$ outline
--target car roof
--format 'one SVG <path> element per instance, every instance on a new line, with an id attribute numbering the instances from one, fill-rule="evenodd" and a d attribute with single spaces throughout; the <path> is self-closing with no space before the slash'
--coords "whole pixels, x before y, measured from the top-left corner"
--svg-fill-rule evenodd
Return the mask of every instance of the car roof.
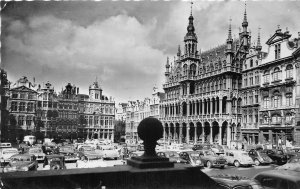
<path id="1" fill-rule="evenodd" d="M 283 170 L 267 170 L 269 171 L 265 171 L 261 172 L 254 176 L 254 178 L 260 177 L 262 176 L 264 177 L 269 176 L 267 177 L 281 178 L 289 180 L 294 180 L 292 181 L 299 182 L 300 180 L 300 173 L 299 171 Z"/>
<path id="2" fill-rule="evenodd" d="M 12 156 L 10 157 L 31 157 L 35 155 L 32 154 L 16 154 Z"/>

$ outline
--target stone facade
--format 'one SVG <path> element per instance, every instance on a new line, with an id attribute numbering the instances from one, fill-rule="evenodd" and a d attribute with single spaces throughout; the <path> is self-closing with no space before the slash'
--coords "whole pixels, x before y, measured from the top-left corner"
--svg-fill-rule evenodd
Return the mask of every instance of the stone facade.
<path id="1" fill-rule="evenodd" d="M 114 133 L 115 111 L 115 103 L 113 99 L 107 97 L 102 94 L 102 90 L 100 86 L 96 80 L 89 88 L 89 95 L 79 95 L 79 110 L 80 116 L 83 116 L 84 120 L 84 124 L 80 124 L 81 133 L 84 133 L 84 137 L 89 138 L 107 139 L 108 140 L 114 141 Z"/>
<path id="2" fill-rule="evenodd" d="M 126 112 L 126 124 L 125 133 L 126 137 L 125 139 L 126 143 L 133 144 L 138 143 L 139 139 L 137 132 L 137 128 L 139 124 L 144 118 L 148 117 L 152 117 L 159 118 L 161 114 L 160 104 L 162 99 L 164 98 L 164 93 L 160 92 L 158 92 L 156 87 L 154 87 L 153 90 L 152 97 L 150 98 L 146 98 L 142 101 L 136 100 L 138 101 L 130 101 L 127 103 Z"/>

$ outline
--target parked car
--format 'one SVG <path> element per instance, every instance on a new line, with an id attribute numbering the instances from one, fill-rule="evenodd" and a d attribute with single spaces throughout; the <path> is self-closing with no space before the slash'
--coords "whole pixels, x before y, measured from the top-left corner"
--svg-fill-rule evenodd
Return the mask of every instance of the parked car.
<path id="1" fill-rule="evenodd" d="M 19 153 L 18 149 L 14 148 L 3 148 L 1 149 L 0 150 L 0 165 L 3 166 L 9 163 L 10 157 L 16 154 L 20 154 Z"/>
<path id="2" fill-rule="evenodd" d="M 100 154 L 101 154 L 102 158 L 105 159 L 112 159 L 117 160 L 120 156 L 119 152 L 117 151 L 119 150 L 114 147 L 115 146 L 109 145 L 106 145 L 102 146 L 97 146 L 96 150 L 95 151 Z"/>
<path id="3" fill-rule="evenodd" d="M 38 167 L 38 163 L 35 156 L 34 155 L 24 154 L 17 154 L 12 156 L 11 155 L 9 163 L 3 168 L 3 172 L 9 172 L 26 171 L 36 171 Z"/>
<path id="4" fill-rule="evenodd" d="M 264 149 L 266 150 L 262 150 L 262 152 L 267 154 L 273 161 L 276 164 L 281 165 L 286 163 L 288 158 L 287 157 L 286 153 L 285 155 L 284 152 L 282 150 L 268 149 Z"/>
<path id="5" fill-rule="evenodd" d="M 62 146 L 58 148 L 58 154 L 63 155 L 65 158 L 65 162 L 76 162 L 79 158 L 75 150 L 72 146 Z"/>
<path id="6" fill-rule="evenodd" d="M 270 171 L 265 171 L 261 172 L 254 176 L 254 179 L 259 182 L 261 186 L 267 189 L 299 189 L 300 187 L 300 172 L 296 171 L 284 170 L 268 170 Z"/>
<path id="7" fill-rule="evenodd" d="M 42 145 L 42 147 L 41 147 L 44 154 L 48 155 L 53 154 L 56 147 L 56 146 Z"/>
<path id="8" fill-rule="evenodd" d="M 86 159 L 84 158 L 93 159 L 98 159 L 102 158 L 102 154 L 97 153 L 93 147 L 87 146 L 83 146 L 79 148 L 78 151 L 78 158 L 81 159 Z"/>
<path id="9" fill-rule="evenodd" d="M 281 166 L 276 167 L 275 169 L 282 170 L 287 170 L 300 171 L 300 156 L 296 156 L 292 157 L 290 160 L 289 159 L 287 163 Z"/>
<path id="10" fill-rule="evenodd" d="M 169 158 L 169 161 L 177 163 L 188 163 L 188 161 L 183 159 L 178 155 L 180 154 L 175 151 L 159 151 L 161 152 L 157 152 L 157 155 L 161 157 L 164 157 Z"/>
<path id="11" fill-rule="evenodd" d="M 298 148 L 285 148 L 287 149 L 283 149 L 283 151 L 287 156 L 288 160 L 295 156 L 296 156 L 300 155 L 300 149 Z"/>
<path id="12" fill-rule="evenodd" d="M 37 147 L 32 147 L 28 149 L 27 153 L 30 154 L 35 155 L 37 159 L 38 162 L 43 162 L 45 158 L 45 154 L 43 152 L 41 148 Z"/>
<path id="13" fill-rule="evenodd" d="M 79 168 L 88 168 L 105 167 L 111 167 L 121 165 L 123 165 L 127 162 L 123 160 L 111 161 L 105 161 L 102 159 L 84 158 L 86 159 L 78 160 L 76 163 L 76 167 Z"/>
<path id="14" fill-rule="evenodd" d="M 51 170 L 66 169 L 65 162 L 65 157 L 62 155 L 52 154 L 54 155 L 47 155 L 44 160 L 43 167 L 44 170 Z"/>
<path id="15" fill-rule="evenodd" d="M 195 151 L 198 150 L 211 150 L 211 146 L 213 145 L 209 144 L 195 144 L 192 149 Z"/>
<path id="16" fill-rule="evenodd" d="M 248 178 L 237 175 L 214 175 L 210 177 L 217 182 L 222 188 L 231 189 L 263 189 L 259 182 L 253 179 Z"/>
<path id="17" fill-rule="evenodd" d="M 227 150 L 229 151 L 225 151 L 224 156 L 228 164 L 234 165 L 235 167 L 246 166 L 250 166 L 254 165 L 254 161 L 252 159 L 248 154 L 247 152 L 239 150 Z"/>
<path id="18" fill-rule="evenodd" d="M 12 147 L 11 143 L 0 143 L 0 148 L 12 148 Z"/>
<path id="19" fill-rule="evenodd" d="M 208 167 L 209 168 L 213 167 L 217 167 L 224 168 L 227 163 L 225 158 L 221 156 L 219 156 L 212 151 L 210 150 L 199 150 L 200 158 L 204 165 Z"/>
<path id="20" fill-rule="evenodd" d="M 257 166 L 263 164 L 269 164 L 273 163 L 273 161 L 267 154 L 260 150 L 251 149 L 248 153 L 249 155 Z"/>
<path id="21" fill-rule="evenodd" d="M 199 166 L 200 168 L 204 168 L 204 165 L 200 157 L 200 153 L 196 151 L 190 150 L 186 151 L 184 151 L 179 153 L 180 158 L 187 161 L 187 163 L 193 166 Z"/>
<path id="22" fill-rule="evenodd" d="M 225 151 L 224 150 L 222 146 L 218 144 L 214 144 L 210 146 L 211 150 L 215 152 L 217 155 L 224 154 Z"/>

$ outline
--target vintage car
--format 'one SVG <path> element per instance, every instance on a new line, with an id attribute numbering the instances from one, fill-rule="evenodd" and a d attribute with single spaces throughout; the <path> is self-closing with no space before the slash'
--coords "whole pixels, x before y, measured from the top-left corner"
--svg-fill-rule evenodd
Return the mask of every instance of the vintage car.
<path id="1" fill-rule="evenodd" d="M 58 154 L 65 156 L 65 162 L 76 162 L 79 158 L 75 150 L 72 146 L 61 146 L 59 147 L 58 148 Z"/>
<path id="2" fill-rule="evenodd" d="M 43 170 L 51 170 L 66 169 L 65 161 L 65 157 L 62 155 L 52 154 L 54 155 L 46 155 L 45 159 L 44 160 L 43 166 Z"/>
<path id="3" fill-rule="evenodd" d="M 193 166 L 199 166 L 200 168 L 204 168 L 204 165 L 202 161 L 201 162 L 200 154 L 199 152 L 191 150 L 186 150 L 188 151 L 183 151 L 179 153 L 180 158 L 187 161 L 187 163 Z"/>
<path id="4" fill-rule="evenodd" d="M 98 159 L 102 158 L 102 154 L 97 153 L 93 147 L 89 146 L 83 146 L 79 148 L 77 154 L 78 154 L 78 158 L 81 159 L 86 159 L 84 158 L 93 159 Z"/>
<path id="5" fill-rule="evenodd" d="M 29 148 L 27 152 L 29 154 L 35 155 L 37 159 L 38 162 L 43 162 L 45 158 L 45 154 L 43 153 L 42 148 L 36 147 L 31 147 L 33 148 Z"/>
<path id="6" fill-rule="evenodd" d="M 260 183 L 253 179 L 248 178 L 237 175 L 212 175 L 211 178 L 219 184 L 222 188 L 231 189 L 263 189 L 263 188 L 260 184 Z"/>
<path id="7" fill-rule="evenodd" d="M 272 159 L 275 164 L 280 165 L 284 164 L 286 163 L 288 159 L 286 154 L 283 154 L 285 153 L 281 150 L 269 149 L 265 149 L 260 152 L 267 154 L 271 159 Z"/>
<path id="8" fill-rule="evenodd" d="M 6 165 L 9 161 L 11 156 L 16 155 L 14 154 L 19 154 L 19 153 L 18 149 L 14 148 L 3 148 L 1 149 L 0 150 L 0 162 L 1 166 Z"/>
<path id="9" fill-rule="evenodd" d="M 95 151 L 102 156 L 103 159 L 112 159 L 117 160 L 120 156 L 119 151 L 118 153 L 118 149 L 111 145 L 100 145 L 102 146 L 97 146 L 96 150 Z"/>
<path id="10" fill-rule="evenodd" d="M 201 161 L 202 159 L 203 164 L 209 168 L 213 167 L 217 167 L 224 168 L 227 163 L 225 158 L 221 156 L 219 156 L 212 151 L 210 150 L 196 150 L 199 151 L 200 157 Z"/>
<path id="11" fill-rule="evenodd" d="M 38 163 L 35 156 L 34 155 L 24 154 L 17 154 L 12 156 L 11 155 L 9 163 L 3 168 L 3 172 L 9 172 L 26 171 L 36 171 L 38 167 Z"/>
<path id="12" fill-rule="evenodd" d="M 247 152 L 238 150 L 228 150 L 227 152 L 226 150 L 223 156 L 226 160 L 228 164 L 233 165 L 236 167 L 245 166 L 250 166 L 254 165 L 254 161 L 252 159 L 248 154 Z"/>
<path id="13" fill-rule="evenodd" d="M 254 176 L 254 179 L 258 182 L 259 182 L 261 186 L 267 189 L 299 189 L 300 187 L 300 173 L 299 171 L 281 170 L 268 170 L 270 171 L 265 171 L 261 172 Z"/>
<path id="14" fill-rule="evenodd" d="M 209 144 L 195 144 L 192 149 L 195 151 L 198 150 L 211 150 L 211 146 L 213 145 Z"/>
<path id="15" fill-rule="evenodd" d="M 283 151 L 287 156 L 288 160 L 295 156 L 299 156 L 300 154 L 300 149 L 298 148 L 285 148 L 287 149 L 283 149 Z"/>
<path id="16" fill-rule="evenodd" d="M 261 150 L 259 150 L 251 149 L 248 153 L 248 154 L 252 159 L 257 166 L 263 164 L 269 164 L 273 163 L 273 160 L 265 153 Z"/>
<path id="17" fill-rule="evenodd" d="M 183 159 L 178 155 L 180 154 L 175 151 L 159 151 L 158 153 L 157 151 L 157 156 L 162 157 L 170 158 L 169 159 L 169 161 L 177 163 L 184 163 L 184 164 L 188 163 L 188 161 Z"/>
<path id="18" fill-rule="evenodd" d="M 275 169 L 282 170 L 287 170 L 300 171 L 300 156 L 295 156 L 293 157 L 289 160 L 288 161 L 286 164 L 276 167 Z"/>
<path id="19" fill-rule="evenodd" d="M 210 147 L 212 151 L 214 151 L 217 155 L 224 154 L 225 151 L 224 150 L 222 146 L 218 144 L 212 144 Z"/>

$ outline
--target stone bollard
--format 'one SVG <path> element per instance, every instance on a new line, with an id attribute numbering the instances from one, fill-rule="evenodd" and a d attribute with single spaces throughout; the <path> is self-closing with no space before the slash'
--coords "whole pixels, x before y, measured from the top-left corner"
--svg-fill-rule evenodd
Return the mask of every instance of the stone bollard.
<path id="1" fill-rule="evenodd" d="M 142 156 L 132 157 L 131 159 L 127 160 L 127 164 L 133 167 L 142 168 L 140 169 L 147 168 L 161 168 L 174 167 L 174 163 L 169 161 L 169 158 L 161 157 L 157 156 L 155 149 L 158 140 L 163 137 L 163 127 L 161 122 L 157 119 L 152 117 L 148 117 L 141 121 L 137 129 L 139 137 L 144 141 L 144 148 L 145 152 Z"/>

